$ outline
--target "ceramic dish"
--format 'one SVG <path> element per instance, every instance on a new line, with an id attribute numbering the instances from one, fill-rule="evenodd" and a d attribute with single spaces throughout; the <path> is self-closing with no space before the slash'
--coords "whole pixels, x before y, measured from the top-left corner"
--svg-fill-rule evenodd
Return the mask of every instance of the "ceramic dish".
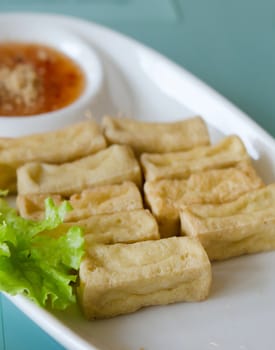
<path id="1" fill-rule="evenodd" d="M 32 116 L 22 117 L 10 117 L 0 116 L 1 125 L 0 136 L 15 136 L 27 134 L 34 132 L 41 132 L 51 130 L 71 123 L 83 118 L 87 113 L 93 109 L 94 100 L 98 95 L 102 86 L 103 74 L 101 63 L 94 49 L 72 31 L 68 28 L 60 27 L 58 23 L 55 24 L 51 23 L 46 26 L 37 18 L 33 18 L 31 22 L 25 21 L 21 25 L 21 21 L 14 23 L 14 21 L 5 21 L 5 25 L 1 25 L 0 36 L 0 42 L 16 42 L 40 44 L 51 47 L 65 54 L 76 62 L 83 72 L 85 77 L 85 83 L 84 90 L 78 98 L 70 104 L 60 109 L 50 112 Z"/>
<path id="2" fill-rule="evenodd" d="M 257 255 L 243 257 L 213 264 L 213 286 L 208 300 L 200 303 L 181 303 L 168 306 L 146 308 L 133 314 L 107 320 L 90 322 L 86 321 L 76 307 L 65 312 L 49 313 L 20 296 L 9 298 L 13 302 L 40 326 L 68 349 L 75 350 L 90 350 L 94 349 L 107 350 L 168 350 L 198 349 L 245 350 L 272 349 L 274 340 L 275 276 L 272 268 L 275 264 L 275 253 L 271 252 Z M 96 49 L 103 64 L 106 76 L 101 95 L 93 111 L 98 117 L 104 113 L 122 113 L 139 119 L 167 121 L 180 119 L 196 114 L 203 116 L 208 124 L 212 141 L 216 141 L 226 134 L 238 133 L 244 141 L 259 173 L 268 184 L 275 180 L 275 164 L 273 155 L 275 151 L 275 142 L 270 136 L 233 105 L 186 71 L 155 52 L 130 39 L 105 28 L 80 20 L 65 17 L 24 14 L 25 15 L 0 15 L 0 28 L 11 22 L 14 26 L 37 19 L 45 26 L 59 25 L 79 35 Z"/>

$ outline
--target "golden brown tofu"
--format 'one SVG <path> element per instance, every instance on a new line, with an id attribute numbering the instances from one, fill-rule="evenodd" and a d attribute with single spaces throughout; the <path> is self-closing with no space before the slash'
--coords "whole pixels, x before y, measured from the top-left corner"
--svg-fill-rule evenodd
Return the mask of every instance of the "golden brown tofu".
<path id="1" fill-rule="evenodd" d="M 205 248 L 210 260 L 222 260 L 237 256 L 265 251 L 275 249 L 275 184 L 263 188 L 246 193 L 237 199 L 229 203 L 210 205 L 192 205 L 182 210 L 180 214 L 182 234 L 197 237 Z"/>
<path id="2" fill-rule="evenodd" d="M 211 266 L 206 253 L 198 240 L 187 237 L 175 237 L 173 238 L 127 244 L 119 244 L 109 245 L 93 244 L 87 248 L 87 254 L 80 266 L 80 286 L 78 290 L 79 300 L 84 313 L 88 319 L 112 317 L 121 314 L 129 313 L 150 305 L 160 305 L 184 301 L 199 301 L 204 299 L 208 296 L 211 283 Z"/>
<path id="3" fill-rule="evenodd" d="M 143 122 L 136 120 L 124 118 L 117 118 L 106 116 L 104 116 L 102 124 L 105 136 L 110 143 L 126 144 L 132 147 L 137 155 L 146 152 L 155 152 L 160 153 L 187 150 L 197 146 L 208 145 L 209 143 L 209 134 L 205 123 L 202 118 L 198 117 L 183 120 L 178 122 L 164 123 Z"/>
<path id="4" fill-rule="evenodd" d="M 112 214 L 93 215 L 86 219 L 78 221 L 78 222 L 64 223 L 60 225 L 55 229 L 46 233 L 55 236 L 59 236 L 67 232 L 70 227 L 76 225 L 83 228 L 85 240 L 88 246 L 95 243 L 107 244 L 122 243 L 132 243 L 140 241 L 155 240 L 160 238 L 157 223 L 155 219 L 149 210 L 141 209 L 137 210 L 117 212 Z"/>
<path id="5" fill-rule="evenodd" d="M 131 182 L 126 182 L 116 185 L 107 185 L 90 188 L 85 190 L 79 194 L 75 194 L 68 198 L 69 203 L 73 206 L 73 210 L 66 214 L 65 221 L 78 221 L 93 215 L 112 213 L 122 211 L 129 211 L 143 208 L 142 198 L 139 190 L 135 184 Z M 17 195 L 17 208 L 21 216 L 35 220 L 44 218 L 44 202 L 47 197 L 51 197 L 56 204 L 60 204 L 65 198 L 59 195 L 41 194 L 29 194 L 25 195 Z"/>
<path id="6" fill-rule="evenodd" d="M 159 225 L 160 233 L 162 237 L 166 237 L 170 235 L 180 234 L 179 210 L 192 204 L 209 203 L 222 203 L 231 201 L 243 194 L 254 189 L 260 188 L 264 185 L 262 180 L 258 176 L 249 161 L 239 163 L 236 167 L 224 169 L 212 170 L 193 174 L 186 180 L 163 180 L 152 182 L 146 182 L 144 187 L 145 199 L 149 207 L 156 218 Z"/>
<path id="7" fill-rule="evenodd" d="M 198 147 L 186 152 L 173 152 L 161 154 L 154 154 L 144 153 L 141 157 L 141 163 L 146 181 L 154 181 L 167 178 L 174 179 L 186 179 L 193 173 L 197 173 L 205 170 L 226 168 L 234 166 L 239 162 L 250 158 L 249 157 L 244 145 L 238 136 L 230 136 L 213 146 L 208 146 Z"/>
<path id="8" fill-rule="evenodd" d="M 139 165 L 131 149 L 128 146 L 114 145 L 97 153 L 73 162 L 59 165 L 51 165 L 44 163 L 28 163 L 21 167 L 17 170 L 18 184 L 18 194 L 40 193 L 60 194 L 64 196 L 69 196 L 72 194 L 80 192 L 89 187 L 110 184 L 118 184 L 127 181 L 131 181 L 141 186 L 141 173 Z"/>
<path id="9" fill-rule="evenodd" d="M 75 160 L 106 148 L 106 142 L 104 137 L 101 132 L 100 127 L 92 121 L 78 123 L 59 130 L 50 132 L 15 138 L 0 138 L 0 188 L 8 189 L 12 192 L 16 192 L 16 169 L 26 163 L 36 161 L 54 164 L 59 164 Z"/>

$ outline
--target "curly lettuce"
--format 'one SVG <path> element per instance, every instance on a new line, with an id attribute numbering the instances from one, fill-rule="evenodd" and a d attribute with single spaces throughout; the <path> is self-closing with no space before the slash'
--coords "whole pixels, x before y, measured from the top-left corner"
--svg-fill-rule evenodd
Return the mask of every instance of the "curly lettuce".
<path id="1" fill-rule="evenodd" d="M 13 295 L 20 293 L 25 295 L 40 305 L 46 307 L 58 309 L 64 309 L 76 301 L 73 285 L 77 278 L 77 274 L 84 251 L 84 241 L 82 229 L 78 227 L 71 227 L 66 233 L 56 238 L 47 233 L 59 226 L 64 220 L 65 215 L 71 208 L 68 202 L 64 201 L 58 208 L 54 203 L 52 199 L 48 198 L 45 202 L 45 219 L 38 221 L 34 221 L 20 217 L 14 208 L 10 207 L 4 199 L 0 198 L 0 290 Z"/>

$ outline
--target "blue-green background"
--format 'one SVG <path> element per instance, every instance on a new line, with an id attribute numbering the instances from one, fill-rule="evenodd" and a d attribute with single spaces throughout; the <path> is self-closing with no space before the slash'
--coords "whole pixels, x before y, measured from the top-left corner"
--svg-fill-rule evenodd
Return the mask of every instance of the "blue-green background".
<path id="1" fill-rule="evenodd" d="M 127 0 L 0 0 L 0 12 L 7 11 L 29 11 L 52 12 L 73 15 L 102 24 L 124 33 L 138 40 L 159 51 L 195 74 L 238 106 L 275 137 L 275 0 L 269 0 Z M 35 325 L 2 296 L 1 304 L 2 316 L 0 320 L 0 350 L 61 350 L 62 348 Z"/>

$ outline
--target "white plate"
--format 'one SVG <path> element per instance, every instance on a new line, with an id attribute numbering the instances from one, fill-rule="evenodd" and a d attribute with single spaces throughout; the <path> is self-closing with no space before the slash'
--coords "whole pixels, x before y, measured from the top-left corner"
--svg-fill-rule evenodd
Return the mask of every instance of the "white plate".
<path id="1" fill-rule="evenodd" d="M 86 322 L 77 309 L 51 314 L 33 304 L 22 297 L 10 298 L 14 303 L 46 331 L 67 348 L 74 350 L 94 349 L 109 350 L 168 350 L 198 349 L 245 350 L 274 349 L 275 275 L 271 266 L 275 266 L 275 253 L 271 252 L 213 264 L 213 285 L 209 299 L 199 303 L 181 303 L 168 306 L 147 308 L 133 314 L 102 321 Z M 45 25 L 57 24 L 71 29 L 94 47 L 102 61 L 105 72 L 104 89 L 95 109 L 95 114 L 98 118 L 104 113 L 122 113 L 145 120 L 175 120 L 195 114 L 201 114 L 208 122 L 213 142 L 226 134 L 235 133 L 241 136 L 254 160 L 256 168 L 267 182 L 275 181 L 275 164 L 273 160 L 275 152 L 275 142 L 270 136 L 234 106 L 197 79 L 162 56 L 132 40 L 105 28 L 84 21 L 66 17 L 39 15 L 39 20 Z M 4 15 L 0 15 L 0 28 L 7 21 L 19 25 L 21 21 L 32 21 L 33 15 Z"/>

